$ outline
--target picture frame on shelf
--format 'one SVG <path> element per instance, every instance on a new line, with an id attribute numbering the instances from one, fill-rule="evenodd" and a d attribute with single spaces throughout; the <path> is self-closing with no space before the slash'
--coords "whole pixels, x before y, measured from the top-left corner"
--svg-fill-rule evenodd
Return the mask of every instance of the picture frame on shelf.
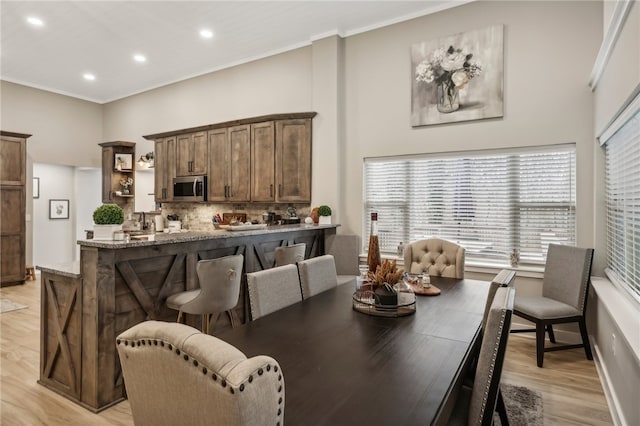
<path id="1" fill-rule="evenodd" d="M 69 219 L 69 199 L 49 199 L 49 220 L 64 219 Z"/>
<path id="2" fill-rule="evenodd" d="M 124 153 L 115 153 L 114 162 L 114 169 L 117 171 L 128 171 L 132 170 L 133 166 L 133 155 Z"/>
<path id="3" fill-rule="evenodd" d="M 39 188 L 39 177 L 33 177 L 33 189 L 32 187 L 33 198 L 36 199 L 40 197 Z"/>

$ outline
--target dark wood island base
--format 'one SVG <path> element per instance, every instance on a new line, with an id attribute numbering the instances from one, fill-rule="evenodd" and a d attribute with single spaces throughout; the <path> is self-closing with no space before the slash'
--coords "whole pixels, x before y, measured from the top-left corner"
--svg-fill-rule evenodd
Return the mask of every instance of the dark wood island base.
<path id="1" fill-rule="evenodd" d="M 171 234 L 156 234 L 154 241 L 106 241 L 80 240 L 81 251 L 80 262 L 71 268 L 38 266 L 42 272 L 41 365 L 39 383 L 96 412 L 103 410 L 125 398 L 124 383 L 115 344 L 116 336 L 133 325 L 149 319 L 171 321 L 176 321 L 177 313 L 165 306 L 166 297 L 176 292 L 198 288 L 196 265 L 199 260 L 216 258 L 234 254 L 244 254 L 243 273 L 273 268 L 275 248 L 286 244 L 306 243 L 306 258 L 325 254 L 324 238 L 336 232 L 336 225 L 285 225 L 270 227 L 264 230 L 242 231 L 191 232 Z M 248 297 L 244 273 L 240 295 L 235 312 L 242 323 L 249 320 Z M 225 316 L 219 316 L 224 322 L 217 322 L 214 333 L 230 327 Z M 200 317 L 187 316 L 187 324 L 200 328 Z"/>

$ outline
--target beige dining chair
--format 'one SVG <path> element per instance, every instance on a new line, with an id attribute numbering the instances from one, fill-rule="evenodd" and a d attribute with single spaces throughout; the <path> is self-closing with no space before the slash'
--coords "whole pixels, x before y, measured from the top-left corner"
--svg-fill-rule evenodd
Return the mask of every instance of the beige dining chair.
<path id="1" fill-rule="evenodd" d="M 334 259 L 337 276 L 338 285 L 353 282 L 360 275 L 359 266 L 359 257 L 360 251 L 359 238 L 357 235 L 345 234 L 335 234 L 327 237 L 325 243 L 326 254 L 332 255 Z"/>
<path id="2" fill-rule="evenodd" d="M 513 333 L 528 332 L 536 331 L 536 349 L 537 367 L 543 367 L 544 352 L 578 348 L 583 347 L 588 360 L 593 359 L 586 326 L 585 315 L 594 250 L 565 245 L 549 244 L 543 280 L 542 297 L 517 297 L 515 303 L 514 314 L 534 323 L 535 329 L 520 329 L 512 330 Z M 575 344 L 545 347 L 545 330 L 551 343 L 556 343 L 553 327 L 554 324 L 569 323 L 577 322 L 582 340 L 582 344 Z"/>
<path id="3" fill-rule="evenodd" d="M 492 425 L 494 412 L 497 412 L 503 425 L 508 425 L 508 418 L 500 387 L 501 376 L 514 306 L 515 289 L 507 287 L 502 287 L 497 289 L 488 313 L 473 383 L 471 387 L 463 386 L 460 392 L 453 411 L 453 415 L 449 422 L 450 425 Z"/>
<path id="4" fill-rule="evenodd" d="M 276 247 L 275 252 L 275 267 L 282 266 L 289 264 L 294 264 L 305 259 L 306 244 L 304 243 L 292 244 L 294 245 Z"/>
<path id="5" fill-rule="evenodd" d="M 431 276 L 439 276 L 460 279 L 464 278 L 465 249 L 461 246 L 446 240 L 434 238 L 414 242 L 405 246 L 404 253 L 404 262 L 405 270 L 411 273 L 427 273 Z"/>
<path id="6" fill-rule="evenodd" d="M 196 270 L 200 287 L 199 289 L 180 292 L 169 296 L 166 301 L 168 307 L 178 311 L 177 322 L 181 322 L 184 313 L 198 315 L 202 315 L 202 329 L 204 333 L 209 334 L 213 323 L 214 327 L 220 313 L 224 312 L 228 313 L 232 328 L 235 324 L 234 314 L 232 310 L 238 303 L 244 258 L 243 255 L 233 255 L 220 258 L 205 260 L 201 260 L 197 263 Z"/>
<path id="7" fill-rule="evenodd" d="M 324 255 L 322 256 L 314 257 L 298 263 L 298 267 L 303 300 L 320 293 L 336 287 L 338 284 L 334 257 L 330 255 Z"/>
<path id="8" fill-rule="evenodd" d="M 482 323 L 484 328 L 486 324 L 488 314 L 490 309 L 495 295 L 498 288 L 503 287 L 511 287 L 516 277 L 516 272 L 512 270 L 502 269 L 492 280 L 489 289 L 488 295 L 486 300 Z"/>
<path id="9" fill-rule="evenodd" d="M 134 424 L 140 426 L 188 425 L 193 426 L 218 425 L 243 426 L 284 424 L 285 386 L 280 366 L 276 360 L 268 356 L 260 355 L 248 358 L 238 349 L 223 341 L 184 324 L 158 321 L 147 321 L 138 324 L 120 334 L 116 340 L 116 344 Z"/>
<path id="10" fill-rule="evenodd" d="M 302 300 L 298 270 L 297 265 L 290 264 L 282 266 L 246 274 L 247 280 L 251 317 L 253 321 L 285 307 L 289 306 Z"/>

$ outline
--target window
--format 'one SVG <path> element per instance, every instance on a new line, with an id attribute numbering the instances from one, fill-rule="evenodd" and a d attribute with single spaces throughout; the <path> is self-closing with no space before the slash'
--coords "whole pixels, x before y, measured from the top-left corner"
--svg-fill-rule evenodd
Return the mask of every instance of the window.
<path id="1" fill-rule="evenodd" d="M 607 260 L 607 275 L 614 281 L 630 292 L 636 300 L 640 301 L 640 97 L 639 95 L 604 134 L 600 139 L 605 151 L 605 187 L 606 209 Z"/>
<path id="2" fill-rule="evenodd" d="M 462 245 L 466 250 L 466 263 L 501 266 L 509 265 L 511 252 L 518 249 L 521 264 L 544 264 L 548 243 L 575 244 L 575 145 L 556 146 L 535 149 L 462 153 L 406 157 L 364 159 L 364 235 L 368 234 L 371 212 L 378 212 L 378 225 L 381 252 L 394 253 L 400 242 L 409 242 L 434 237 L 446 239 Z"/>

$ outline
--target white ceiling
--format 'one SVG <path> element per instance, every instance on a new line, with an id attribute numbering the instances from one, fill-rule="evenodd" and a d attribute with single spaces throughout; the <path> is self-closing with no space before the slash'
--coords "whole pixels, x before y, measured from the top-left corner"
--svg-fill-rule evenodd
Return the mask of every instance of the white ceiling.
<path id="1" fill-rule="evenodd" d="M 2 0 L 0 4 L 1 26 L 0 79 L 100 103 L 104 103 L 192 77 L 310 44 L 314 40 L 333 34 L 347 36 L 459 5 L 469 0 L 376 1 L 11 1 Z M 207 41 L 198 35 L 201 28 L 210 28 L 216 35 Z M 30 15 L 40 18 L 45 24 L 40 27 L 31 26 L 26 20 Z M 132 58 L 135 53 L 144 54 L 148 59 L 146 63 L 137 63 Z M 83 73 L 94 73 L 96 81 L 83 80 Z"/>

